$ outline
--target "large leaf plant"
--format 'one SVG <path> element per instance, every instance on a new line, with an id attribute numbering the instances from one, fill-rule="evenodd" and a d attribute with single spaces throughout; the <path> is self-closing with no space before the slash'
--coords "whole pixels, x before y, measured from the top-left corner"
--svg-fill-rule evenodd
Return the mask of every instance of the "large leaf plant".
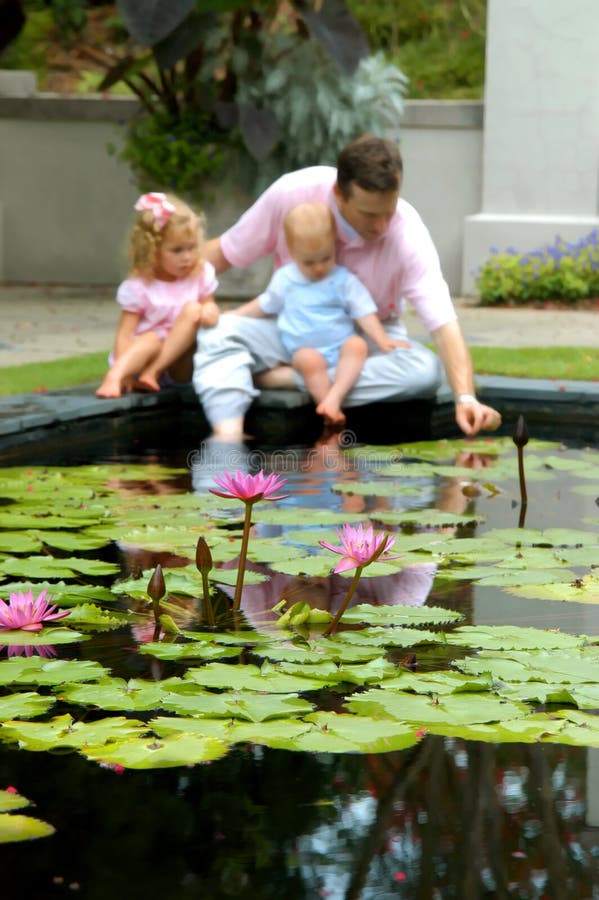
<path id="1" fill-rule="evenodd" d="M 309 164 L 333 163 L 341 146 L 364 131 L 384 133 L 397 126 L 406 80 L 399 70 L 370 55 L 365 37 L 342 0 L 149 0 L 142 4 L 133 0 L 119 0 L 117 8 L 133 40 L 124 56 L 111 60 L 100 90 L 106 90 L 121 80 L 140 99 L 140 113 L 128 131 L 121 154 L 130 163 L 141 189 L 168 188 L 198 200 L 210 199 L 215 174 L 225 170 L 243 187 L 254 193 L 283 172 Z"/>

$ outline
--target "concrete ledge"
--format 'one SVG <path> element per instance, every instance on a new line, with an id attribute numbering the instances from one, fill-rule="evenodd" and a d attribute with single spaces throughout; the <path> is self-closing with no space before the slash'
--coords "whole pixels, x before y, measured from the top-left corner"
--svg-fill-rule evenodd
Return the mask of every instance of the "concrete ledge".
<path id="1" fill-rule="evenodd" d="M 141 108 L 139 102 L 135 97 L 117 96 L 106 97 L 101 94 L 72 94 L 44 93 L 40 92 L 29 96 L 0 96 L 0 118 L 12 118 L 21 120 L 52 121 L 122 122 L 133 118 Z"/>
<path id="2" fill-rule="evenodd" d="M 130 119 L 140 111 L 140 102 L 132 96 L 93 94 L 64 94 L 27 91 L 17 96 L 14 92 L 3 96 L 0 89 L 0 118 L 10 118 L 48 120 L 110 121 L 117 122 Z M 399 127 L 416 128 L 443 128 L 482 129 L 484 106 L 481 101 L 443 100 L 405 100 L 404 111 Z"/>
<path id="3" fill-rule="evenodd" d="M 85 385 L 75 389 L 0 398 L 0 463 L 30 461 L 33 451 L 43 462 L 47 444 L 58 438 L 76 454 L 79 432 L 102 436 L 116 430 L 136 429 L 141 422 L 146 435 L 162 438 L 167 436 L 184 444 L 186 435 L 192 434 L 192 442 L 202 441 L 209 433 L 208 425 L 192 387 L 166 389 L 157 394 L 136 393 L 112 400 L 100 400 L 93 395 L 95 385 Z M 518 414 L 525 415 L 531 436 L 565 439 L 570 435 L 583 442 L 596 442 L 599 435 L 599 382 L 554 381 L 481 376 L 476 379 L 479 398 L 499 409 L 504 419 L 502 433 L 511 434 Z M 358 442 L 384 444 L 457 436 L 452 395 L 445 386 L 432 400 L 381 402 L 347 409 L 347 430 L 353 432 Z M 305 445 L 315 441 L 322 429 L 322 424 L 308 395 L 294 390 L 262 391 L 248 413 L 247 426 L 257 443 L 267 446 Z"/>

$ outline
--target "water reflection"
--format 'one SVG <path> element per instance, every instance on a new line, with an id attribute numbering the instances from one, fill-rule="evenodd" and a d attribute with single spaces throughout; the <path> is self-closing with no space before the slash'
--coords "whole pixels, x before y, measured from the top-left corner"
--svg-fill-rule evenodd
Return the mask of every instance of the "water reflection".
<path id="1" fill-rule="evenodd" d="M 0 847 L 3 897 L 55 898 L 76 891 L 81 898 L 119 897 L 169 900 L 243 898 L 255 900 L 357 900 L 428 900 L 496 898 L 599 898 L 599 751 L 556 745 L 484 744 L 428 735 L 410 751 L 373 755 L 291 753 L 253 746 L 239 748 L 211 764 L 163 771 L 117 771 L 96 766 L 74 754 L 37 754 L 0 746 L 0 788 L 13 784 L 37 803 L 36 814 L 58 828 L 54 836 L 39 842 Z M 430 506 L 457 513 L 472 511 L 482 495 L 468 479 L 410 478 L 407 491 L 385 496 L 333 493 L 334 483 L 351 485 L 376 475 L 377 458 L 349 460 L 334 443 L 319 443 L 310 454 L 292 450 L 272 461 L 294 488 L 287 507 L 322 506 L 361 514 Z M 334 611 L 347 590 L 347 578 L 303 578 L 274 573 L 268 582 L 245 586 L 242 604 L 249 621 L 262 625 L 282 595 Z M 104 662 L 117 675 L 161 678 L 168 666 L 135 653 L 137 641 L 155 636 L 152 621 L 106 635 L 97 635 L 78 649 L 81 656 Z M 421 604 L 437 601 L 434 564 L 409 566 L 390 576 L 363 578 L 354 602 Z M 223 468 L 252 470 L 269 464 L 236 444 L 234 457 L 223 459 L 222 447 L 194 465 L 191 475 L 195 492 L 205 492 Z M 438 602 L 463 609 L 469 622 L 480 616 L 480 607 L 471 614 L 471 585 L 462 584 Z M 506 526 L 516 524 L 509 494 L 490 499 Z M 127 551 L 130 569 L 145 570 L 157 561 L 157 554 Z M 490 614 L 498 621 L 518 621 L 518 609 L 509 610 L 505 593 Z M 490 467 L 495 457 L 466 453 L 455 460 L 462 467 Z M 531 515 L 551 516 L 546 489 L 536 498 L 533 485 Z M 256 536 L 285 534 L 286 526 L 258 526 Z M 190 626 L 196 613 L 193 603 L 180 609 L 184 624 Z M 183 563 L 182 558 L 162 555 L 163 565 Z M 159 493 L 159 485 L 148 484 L 148 492 Z M 86 709 L 87 718 L 103 715 Z"/>
<path id="2" fill-rule="evenodd" d="M 187 769 L 120 773 L 92 765 L 75 756 L 45 756 L 42 772 L 38 754 L 0 752 L 0 769 L 6 782 L 27 787 L 37 803 L 36 813 L 57 827 L 57 834 L 41 842 L 0 848 L 3 871 L 3 896 L 53 897 L 65 894 L 69 884 L 77 883 L 79 897 L 127 896 L 133 900 L 204 898 L 292 898 L 342 900 L 446 900 L 478 900 L 483 897 L 548 898 L 596 898 L 599 879 L 596 833 L 585 825 L 585 752 L 582 748 L 481 744 L 430 736 L 410 750 L 373 756 L 288 753 L 257 747 L 236 750 L 220 761 Z M 57 875 L 63 879 L 63 892 L 52 883 Z"/>

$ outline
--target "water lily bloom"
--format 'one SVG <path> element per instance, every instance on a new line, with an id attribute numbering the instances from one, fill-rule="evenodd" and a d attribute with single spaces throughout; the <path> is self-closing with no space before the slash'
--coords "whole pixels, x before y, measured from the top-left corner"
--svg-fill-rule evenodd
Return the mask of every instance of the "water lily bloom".
<path id="1" fill-rule="evenodd" d="M 276 494 L 287 481 L 273 473 L 267 476 L 261 469 L 256 475 L 247 474 L 237 471 L 233 474 L 226 472 L 221 476 L 214 478 L 215 483 L 223 490 L 208 489 L 215 495 L 229 499 L 237 499 L 245 503 L 245 513 L 239 559 L 237 579 L 233 603 L 233 610 L 237 612 L 240 608 L 251 523 L 251 519 L 253 504 L 263 499 L 273 501 L 284 499 L 288 494 Z"/>
<path id="2" fill-rule="evenodd" d="M 214 481 L 223 490 L 208 489 L 215 495 L 229 499 L 237 499 L 243 502 L 252 504 L 262 499 L 273 501 L 283 499 L 289 495 L 285 494 L 277 495 L 277 491 L 282 488 L 286 480 L 272 472 L 267 477 L 261 469 L 257 474 L 253 475 L 237 471 L 233 474 L 226 472 L 221 477 L 215 477 Z"/>
<path id="3" fill-rule="evenodd" d="M 337 546 L 325 541 L 319 541 L 320 545 L 335 553 L 341 554 L 342 558 L 336 566 L 333 572 L 338 573 L 355 568 L 363 568 L 376 560 L 393 546 L 395 538 L 384 532 L 375 533 L 372 526 L 365 528 L 360 524 L 356 527 L 346 523 L 342 530 L 336 529 L 341 541 L 341 546 Z M 385 559 L 394 559 L 399 557 L 386 555 Z"/>
<path id="4" fill-rule="evenodd" d="M 27 593 L 20 592 L 11 592 L 8 604 L 0 598 L 0 630 L 22 630 L 34 632 L 41 630 L 44 622 L 60 619 L 70 614 L 70 610 L 58 611 L 57 606 L 49 604 L 52 598 L 46 598 L 46 590 L 42 590 L 40 594 L 34 599 L 31 588 Z"/>

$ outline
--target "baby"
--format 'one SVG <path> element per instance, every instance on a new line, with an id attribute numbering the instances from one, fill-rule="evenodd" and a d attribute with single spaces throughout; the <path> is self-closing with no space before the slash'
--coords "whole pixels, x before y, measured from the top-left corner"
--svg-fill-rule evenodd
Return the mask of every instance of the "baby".
<path id="1" fill-rule="evenodd" d="M 323 203 L 302 203 L 290 210 L 284 221 L 285 237 L 293 262 L 283 266 L 276 271 L 265 291 L 257 298 L 239 307 L 233 314 L 258 317 L 276 314 L 279 334 L 287 359 L 302 378 L 306 387 L 316 404 L 316 409 L 328 427 L 342 428 L 347 418 L 341 409 L 344 398 L 357 380 L 368 353 L 367 340 L 357 333 L 356 326 L 384 353 L 399 347 L 410 347 L 409 342 L 391 339 L 386 333 L 377 314 L 376 303 L 364 285 L 346 268 L 336 264 L 336 231 L 334 218 L 330 209 Z M 329 369 L 335 369 L 332 378 Z"/>

